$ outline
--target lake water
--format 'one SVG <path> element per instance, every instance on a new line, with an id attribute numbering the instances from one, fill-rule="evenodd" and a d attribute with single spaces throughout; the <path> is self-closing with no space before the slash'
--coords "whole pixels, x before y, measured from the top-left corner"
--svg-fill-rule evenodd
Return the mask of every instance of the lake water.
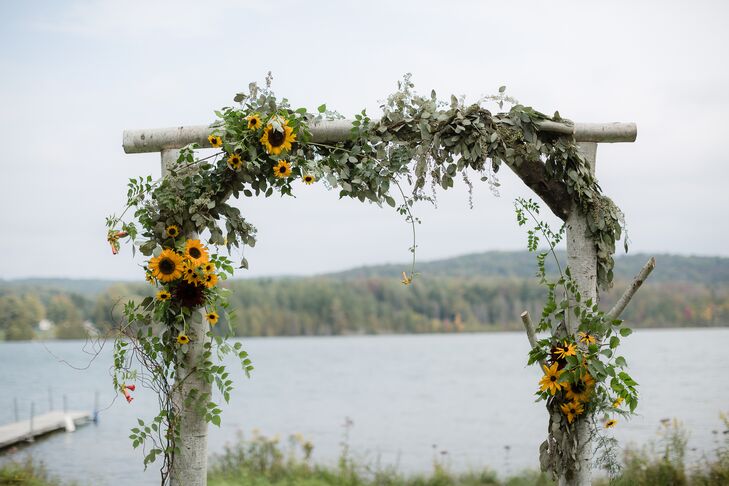
<path id="1" fill-rule="evenodd" d="M 220 452 L 226 442 L 234 442 L 240 430 L 249 435 L 254 428 L 266 435 L 301 433 L 315 444 L 314 460 L 334 464 L 339 452 L 347 416 L 354 422 L 348 442 L 354 457 L 375 463 L 399 466 L 402 471 L 430 471 L 434 454 L 445 458 L 453 469 L 462 470 L 489 466 L 504 474 L 538 466 L 538 446 L 544 438 L 547 420 L 543 405 L 532 400 L 540 372 L 534 367 L 526 367 L 527 340 L 523 333 L 283 338 L 253 338 L 243 341 L 257 368 L 250 380 L 240 376 L 230 404 L 224 406 L 222 428 L 211 427 L 209 452 Z M 21 418 L 26 420 L 31 400 L 40 414 L 49 408 L 49 388 L 57 410 L 66 394 L 69 409 L 92 410 L 94 391 L 99 391 L 102 411 L 98 425 L 89 424 L 72 433 L 55 433 L 19 450 L 0 453 L 0 461 L 32 455 L 43 460 L 50 471 L 60 477 L 91 485 L 159 485 L 157 468 L 142 472 L 141 452 L 132 450 L 128 436 L 138 417 L 150 419 L 155 413 L 156 400 L 145 390 L 137 387 L 131 406 L 120 397 L 115 401 L 110 378 L 111 344 L 86 369 L 76 370 L 58 360 L 64 360 L 76 367 L 85 367 L 90 359 L 81 342 L 0 343 L 0 423 L 14 421 L 13 398 L 18 400 Z M 692 458 L 714 449 L 721 410 L 729 411 L 729 329 L 639 330 L 624 341 L 623 351 L 635 379 L 640 383 L 641 401 L 636 419 L 619 423 L 614 433 L 623 445 L 633 442 L 642 444 L 655 438 L 661 418 L 680 418 L 691 432 Z"/>

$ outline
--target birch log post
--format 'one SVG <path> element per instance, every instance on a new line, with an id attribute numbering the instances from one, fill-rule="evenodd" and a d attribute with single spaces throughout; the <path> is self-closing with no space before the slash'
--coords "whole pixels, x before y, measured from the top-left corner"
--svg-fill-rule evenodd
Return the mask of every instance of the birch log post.
<path id="1" fill-rule="evenodd" d="M 574 204 L 566 223 L 567 263 L 583 302 L 591 298 L 594 303 L 598 302 L 597 279 L 597 256 L 595 244 L 589 234 L 587 220 L 584 214 Z M 591 484 L 591 469 L 592 445 L 590 436 L 589 423 L 583 418 L 576 421 L 575 433 L 576 437 L 558 441 L 558 447 L 569 449 L 560 451 L 562 460 L 561 471 L 558 478 L 560 486 L 566 485 L 573 486 L 585 486 Z M 580 142 L 579 148 L 594 174 L 597 144 L 593 142 Z M 576 338 L 579 322 L 570 312 L 567 319 L 567 332 Z"/>
<path id="2" fill-rule="evenodd" d="M 175 393 L 172 398 L 174 406 L 178 413 L 181 441 L 175 445 L 179 448 L 179 453 L 175 454 L 174 461 L 171 465 L 170 482 L 171 486 L 203 486 L 207 484 L 207 458 L 208 424 L 204 416 L 197 411 L 193 400 L 186 401 L 192 390 L 197 390 L 197 396 L 210 393 L 212 387 L 197 371 L 197 367 L 201 360 L 205 350 L 207 327 L 203 308 L 193 311 L 193 318 L 189 320 L 187 333 L 190 340 L 184 362 L 177 366 L 175 374 L 177 380 Z M 178 149 L 162 149 L 161 154 L 161 171 L 163 178 L 167 173 L 167 167 L 175 162 L 180 153 Z M 185 235 L 190 238 L 196 235 Z"/>

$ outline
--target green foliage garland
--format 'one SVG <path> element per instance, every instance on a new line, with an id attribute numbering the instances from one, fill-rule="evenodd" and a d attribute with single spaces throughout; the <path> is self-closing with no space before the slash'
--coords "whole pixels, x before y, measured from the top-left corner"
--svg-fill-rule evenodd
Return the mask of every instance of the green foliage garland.
<path id="1" fill-rule="evenodd" d="M 221 149 L 207 158 L 195 158 L 196 143 L 186 146 L 161 180 L 141 178 L 129 180 L 126 210 L 120 215 L 107 218 L 108 240 L 116 254 L 120 238 L 126 238 L 149 259 L 144 269 L 149 281 L 168 297 L 127 302 L 115 347 L 114 386 L 129 397 L 130 381 L 139 381 L 156 391 L 160 401 L 160 413 L 147 424 L 140 420 L 131 437 L 134 447 L 150 444 L 145 457 L 145 465 L 163 456 L 162 479 L 165 483 L 179 445 L 179 406 L 171 399 L 182 382 L 195 371 L 216 385 L 227 402 L 232 386 L 228 371 L 214 360 L 234 351 L 246 372 L 253 368 L 239 342 L 231 347 L 219 333 L 207 332 L 200 362 L 180 375 L 188 351 L 185 334 L 189 321 L 202 319 L 198 307 L 222 314 L 228 323 L 226 289 L 206 285 L 194 305 L 180 296 L 184 278 L 163 280 L 155 269 L 166 256 L 192 268 L 190 260 L 182 260 L 186 244 L 201 234 L 216 251 L 209 250 L 216 280 L 232 276 L 234 263 L 218 249 L 255 245 L 256 230 L 228 200 L 231 196 L 292 195 L 297 180 L 309 184 L 319 181 L 347 197 L 393 206 L 413 227 L 413 238 L 417 221 L 410 210 L 417 200 L 435 200 L 435 188 L 449 189 L 459 174 L 471 190 L 473 173 L 494 188 L 498 187 L 496 173 L 504 163 L 518 171 L 530 164 L 543 164 L 548 183 L 563 184 L 571 202 L 588 216 L 589 228 L 598 253 L 598 276 L 601 286 L 611 285 L 615 241 L 620 238 L 622 215 L 609 198 L 605 197 L 572 138 L 539 131 L 538 124 L 546 120 L 564 122 L 557 113 L 553 118 L 515 102 L 501 87 L 499 94 L 470 105 L 455 97 L 443 103 L 433 91 L 428 98 L 415 94 L 409 74 L 382 106 L 384 116 L 376 122 L 364 111 L 354 117 L 349 140 L 330 144 L 312 141 L 310 127 L 319 122 L 342 117 L 322 104 L 314 115 L 303 108 L 293 109 L 285 98 L 278 100 L 270 89 L 270 74 L 263 88 L 252 82 L 247 93 L 236 94 L 237 107 L 226 107 L 215 113 L 219 118 L 211 127 L 210 146 Z M 191 399 L 209 422 L 220 425 L 220 410 L 207 393 L 193 391 Z M 484 103 L 512 104 L 508 111 L 492 115 Z M 396 188 L 403 200 L 399 206 L 389 193 Z M 402 280 L 408 285 L 414 277 L 414 267 Z M 410 183 L 413 193 L 406 195 L 401 183 Z M 594 319 L 594 311 L 590 306 L 584 319 Z M 194 267 L 198 279 L 209 275 Z M 134 220 L 122 219 L 131 208 Z M 244 258 L 239 267 L 248 268 Z"/>

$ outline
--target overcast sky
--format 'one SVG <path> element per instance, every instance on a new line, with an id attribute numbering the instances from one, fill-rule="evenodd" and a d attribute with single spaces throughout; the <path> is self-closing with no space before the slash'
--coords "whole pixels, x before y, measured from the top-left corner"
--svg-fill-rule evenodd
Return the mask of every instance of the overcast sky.
<path id="1" fill-rule="evenodd" d="M 0 182 L 0 278 L 49 277 L 139 278 L 128 247 L 113 258 L 105 239 L 104 217 L 122 208 L 127 178 L 159 172 L 159 158 L 156 154 L 124 155 L 120 144 L 123 129 L 210 123 L 214 109 L 231 104 L 234 94 L 273 70 L 275 93 L 312 110 L 322 102 L 348 116 L 366 107 L 373 115 L 404 73 L 411 72 L 419 91 L 462 94 L 473 100 L 506 84 L 510 94 L 542 111 L 585 122 L 634 121 L 638 123 L 638 142 L 598 146 L 597 173 L 603 188 L 626 213 L 633 251 L 729 256 L 729 176 L 726 116 L 729 111 L 729 35 L 727 2 L 444 1 L 149 1 L 52 1 L 0 2 L 0 140 L 2 147 Z M 408 259 L 409 228 L 394 211 L 339 198 L 320 186 L 298 187 L 297 198 L 249 199 L 236 203 L 259 230 L 259 244 L 245 252 L 252 268 L 246 275 L 309 274 Z M 464 185 L 439 195 L 439 208 L 419 207 L 419 257 L 426 260 L 495 249 L 523 249 L 526 241 L 513 216 L 513 198 L 530 192 L 506 169 L 501 172 L 501 198 L 493 197 L 485 185 L 476 185 L 475 208 L 470 211 Z"/>

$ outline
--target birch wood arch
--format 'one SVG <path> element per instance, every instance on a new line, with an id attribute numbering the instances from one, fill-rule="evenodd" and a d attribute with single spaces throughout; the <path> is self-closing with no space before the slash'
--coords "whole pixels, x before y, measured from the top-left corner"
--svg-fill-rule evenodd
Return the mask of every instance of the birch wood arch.
<path id="1" fill-rule="evenodd" d="M 316 114 L 290 109 L 286 101 L 278 102 L 269 91 L 251 84 L 251 93 L 236 96 L 242 108 L 227 108 L 217 113 L 220 120 L 212 125 L 188 126 L 124 131 L 123 147 L 126 154 L 160 152 L 162 181 L 156 186 L 150 178 L 130 181 L 128 201 L 145 232 L 115 216 L 108 218 L 109 242 L 117 251 L 119 238 L 129 237 L 144 254 L 159 259 L 160 251 L 180 251 L 181 238 L 197 242 L 197 235 L 209 228 L 211 244 L 253 243 L 255 232 L 226 201 L 242 192 L 269 195 L 274 188 L 285 194 L 292 190 L 285 179 L 291 176 L 325 178 L 345 196 L 395 205 L 387 193 L 396 177 L 409 176 L 418 191 L 428 177 L 444 189 L 451 187 L 456 172 L 494 170 L 504 163 L 565 223 L 569 277 L 565 280 L 566 298 L 571 300 L 556 338 L 569 340 L 588 356 L 588 345 L 581 346 L 577 334 L 582 328 L 580 318 L 569 318 L 570 308 L 590 307 L 581 314 L 609 326 L 598 338 L 607 339 L 619 327 L 619 315 L 656 263 L 651 259 L 612 311 L 598 312 L 598 285 L 609 286 L 612 279 L 612 255 L 616 238 L 620 238 L 619 211 L 602 193 L 594 175 L 597 143 L 634 142 L 638 133 L 635 123 L 573 123 L 557 115 L 550 117 L 517 103 L 507 112 L 492 114 L 478 103 L 468 106 L 452 96 L 450 105 L 437 100 L 434 92 L 429 98 L 415 96 L 408 78 L 387 101 L 382 119 L 370 119 L 364 112 L 351 119 L 342 119 L 322 105 Z M 210 362 L 215 341 L 204 314 L 212 312 L 199 304 L 182 312 L 187 341 L 182 352 L 157 338 L 136 333 L 140 348 L 150 346 L 170 368 L 164 390 L 167 408 L 149 424 L 142 423 L 134 434 L 135 447 L 154 434 L 178 434 L 169 451 L 161 449 L 145 459 L 145 464 L 164 454 L 162 484 L 199 486 L 207 483 L 207 423 L 220 423 L 220 410 L 210 401 L 212 384 L 228 383 L 228 372 Z M 540 461 L 544 469 L 552 471 L 562 484 L 590 484 L 591 433 L 587 419 L 566 420 L 555 403 L 556 398 L 545 393 L 550 417 L 547 440 L 542 444 Z M 173 194 L 199 179 L 199 171 L 217 179 L 199 211 L 185 208 L 182 214 L 194 221 L 171 221 L 163 208 L 174 207 Z M 127 321 L 150 327 L 173 308 L 149 298 L 140 304 L 128 303 Z M 550 362 L 528 313 L 521 315 L 533 353 L 533 361 Z M 270 146 L 248 150 L 253 142 L 277 132 L 293 145 L 273 153 Z M 128 370 L 124 346 L 118 344 L 122 374 L 115 378 L 115 386 L 126 389 L 125 379 L 137 377 Z M 195 148 L 223 148 L 222 158 L 211 162 L 195 157 Z M 218 340 L 218 349 L 238 354 L 246 371 L 251 363 L 237 342 L 234 349 Z M 211 258 L 220 272 L 232 275 L 232 262 L 222 256 Z M 209 221 L 227 217 L 227 236 Z M 624 379 L 619 382 L 630 402 L 632 385 Z M 250 174 L 241 175 L 241 164 L 252 163 Z M 409 212 L 410 199 L 399 208 L 402 213 Z M 325 161 L 318 165 L 307 162 L 309 157 Z M 170 225 L 176 227 L 179 235 L 170 236 Z M 501 107 L 505 99 L 503 95 L 494 97 Z M 215 292 L 214 303 L 225 302 Z M 165 193 L 155 193 L 156 187 L 165 187 Z M 270 170 L 279 171 L 272 180 Z"/>

